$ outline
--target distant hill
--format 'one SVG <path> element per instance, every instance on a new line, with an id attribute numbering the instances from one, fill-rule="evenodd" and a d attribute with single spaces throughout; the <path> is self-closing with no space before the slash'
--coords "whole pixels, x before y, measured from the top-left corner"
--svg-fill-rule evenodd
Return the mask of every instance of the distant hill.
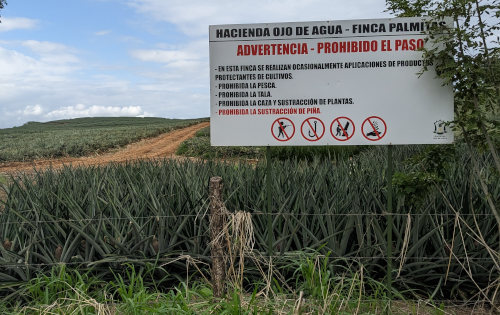
<path id="1" fill-rule="evenodd" d="M 38 122 L 30 121 L 19 127 L 9 128 L 18 130 L 23 129 L 29 130 L 33 129 L 42 130 L 40 129 L 47 130 L 66 128 L 84 128 L 107 127 L 139 126 L 154 125 L 160 125 L 169 124 L 176 122 L 188 121 L 189 120 L 177 119 L 173 119 L 153 117 L 143 117 L 145 118 L 137 117 L 87 117 L 83 118 L 57 120 L 46 122 Z"/>

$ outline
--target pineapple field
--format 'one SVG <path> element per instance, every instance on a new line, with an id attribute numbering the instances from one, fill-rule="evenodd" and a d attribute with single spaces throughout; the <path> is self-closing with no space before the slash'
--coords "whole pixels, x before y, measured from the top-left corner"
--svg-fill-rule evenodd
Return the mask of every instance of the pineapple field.
<path id="1" fill-rule="evenodd" d="M 272 210 L 269 216 L 266 201 L 266 162 L 261 158 L 255 163 L 221 159 L 177 160 L 148 160 L 87 167 L 66 167 L 13 176 L 3 182 L 0 221 L 0 296 L 6 305 L 21 307 L 33 299 L 33 286 L 44 277 L 67 275 L 96 279 L 98 289 L 111 292 L 103 301 L 128 301 L 119 289 L 140 279 L 145 292 L 176 292 L 186 299 L 194 285 L 193 301 L 187 304 L 185 313 L 197 313 L 196 305 L 211 298 L 210 274 L 209 181 L 212 176 L 221 176 L 224 184 L 223 198 L 231 220 L 229 231 L 245 230 L 244 234 L 232 233 L 230 251 L 226 259 L 229 276 L 226 302 L 247 307 L 248 312 L 292 313 L 302 298 L 314 301 L 301 308 L 305 313 L 380 312 L 387 308 L 386 300 L 422 301 L 436 309 L 452 303 L 490 307 L 498 304 L 500 237 L 498 223 L 483 192 L 485 184 L 492 200 L 500 200 L 500 184 L 488 152 L 476 152 L 462 144 L 447 146 L 399 146 L 394 148 L 395 174 L 391 179 L 386 177 L 386 147 L 361 148 L 352 154 L 323 155 L 307 158 L 272 159 Z M 393 217 L 391 257 L 387 255 L 387 182 L 392 182 L 395 192 Z M 260 296 L 284 299 L 282 312 L 268 302 L 263 306 L 254 301 Z M 393 266 L 391 288 L 386 285 L 388 262 Z M 168 304 L 180 308 L 178 297 L 170 296 Z M 475 167 L 480 167 L 481 181 L 476 176 Z M 215 308 L 209 312 L 218 313 L 221 309 Z M 398 312 L 396 303 L 390 309 Z"/>
<path id="2" fill-rule="evenodd" d="M 23 161 L 32 161 L 37 159 L 65 157 L 76 157 L 102 153 L 143 139 L 157 136 L 166 132 L 196 124 L 208 120 L 198 119 L 183 120 L 179 119 L 120 117 L 96 117 L 92 118 L 82 118 L 52 121 L 44 123 L 34 122 L 29 122 L 19 127 L 0 129 L 0 162 Z"/>

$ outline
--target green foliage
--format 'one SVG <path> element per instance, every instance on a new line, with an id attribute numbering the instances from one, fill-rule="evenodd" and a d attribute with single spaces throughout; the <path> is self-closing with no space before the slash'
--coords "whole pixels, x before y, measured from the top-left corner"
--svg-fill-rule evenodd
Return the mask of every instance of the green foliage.
<path id="1" fill-rule="evenodd" d="M 94 314 L 102 307 L 101 303 L 106 302 L 106 283 L 95 275 L 88 271 L 83 273 L 78 270 L 68 268 L 63 264 L 55 265 L 47 272 L 40 272 L 32 279 L 24 283 L 20 283 L 14 295 L 4 297 L 0 302 L 0 310 L 2 314 L 37 313 L 46 313 L 55 309 L 61 314 Z"/>
<path id="2" fill-rule="evenodd" d="M 183 142 L 179 147 L 176 153 L 179 155 L 194 157 L 199 157 L 205 159 L 218 158 L 225 159 L 237 158 L 248 159 L 256 158 L 262 156 L 261 149 L 256 147 L 221 147 L 211 146 L 210 141 L 210 127 L 206 127 L 196 132 L 195 136 Z"/>
<path id="3" fill-rule="evenodd" d="M 294 273 L 294 278 L 296 282 L 296 288 L 304 293 L 305 298 L 317 301 L 328 301 L 323 308 L 310 308 L 306 311 L 311 311 L 321 313 L 342 314 L 371 312 L 377 308 L 386 308 L 390 300 L 390 296 L 388 288 L 380 282 L 371 278 L 365 273 L 363 265 L 359 265 L 356 261 L 349 261 L 339 258 L 331 259 L 331 251 L 323 255 L 316 251 L 306 250 L 301 253 L 296 262 L 292 264 L 296 269 Z M 393 296 L 401 300 L 405 300 L 403 296 L 400 292 L 391 292 Z"/>
<path id="4" fill-rule="evenodd" d="M 203 128 L 197 131 L 195 135 L 197 137 L 209 137 L 210 135 L 210 128 L 209 126 L 204 128 Z"/>
<path id="5" fill-rule="evenodd" d="M 224 299 L 214 299 L 208 285 L 200 281 L 191 282 L 189 286 L 185 280 L 163 290 L 145 287 L 147 269 L 138 271 L 130 264 L 124 265 L 123 275 L 115 274 L 112 281 L 107 284 L 96 275 L 82 274 L 61 264 L 55 267 L 46 275 L 42 273 L 27 283 L 23 284 L 19 290 L 23 294 L 24 304 L 6 299 L 0 302 L 0 313 L 5 314 L 178 314 L 288 314 L 294 313 L 305 314 L 377 314 L 389 312 L 396 314 L 408 314 L 408 309 L 413 309 L 412 313 L 439 314 L 449 313 L 442 302 L 438 307 L 428 307 L 424 309 L 411 301 L 406 301 L 401 294 L 393 291 L 393 296 L 397 297 L 399 307 L 390 304 L 388 297 L 388 290 L 380 283 L 364 275 L 362 269 L 355 271 L 344 268 L 344 272 L 333 275 L 320 296 L 303 296 L 295 291 L 279 292 L 270 292 L 271 296 L 262 296 L 256 286 L 252 292 L 231 291 Z M 314 253 L 297 260 L 296 265 L 308 265 L 306 275 L 315 268 L 317 273 L 325 268 L 309 262 Z M 297 289 L 309 287 L 311 285 L 298 282 Z"/>
<path id="6" fill-rule="evenodd" d="M 7 177 L 1 174 L 0 175 L 0 185 L 6 184 L 8 180 L 8 179 Z"/>
<path id="7" fill-rule="evenodd" d="M 29 122 L 22 126 L 6 129 L 0 129 L 0 161 L 22 161 L 40 158 L 47 158 L 69 156 L 81 156 L 103 152 L 110 149 L 119 147 L 141 139 L 156 136 L 162 133 L 197 123 L 202 120 L 186 120 L 154 118 L 117 117 L 113 118 L 83 118 L 54 121 L 45 123 Z"/>
<path id="8" fill-rule="evenodd" d="M 255 147 L 222 147 L 210 146 L 210 137 L 202 134 L 184 141 L 179 147 L 176 153 L 179 155 L 194 157 L 199 157 L 205 159 L 211 159 L 215 158 L 226 159 L 253 159 L 262 156 L 262 149 Z"/>
<path id="9" fill-rule="evenodd" d="M 432 1 L 433 0 L 416 0 L 410 1 L 390 0 L 386 0 L 387 7 L 387 11 L 395 13 L 399 16 L 402 17 L 425 16 L 428 9 Z"/>
<path id="10" fill-rule="evenodd" d="M 52 266 L 51 271 L 47 274 L 43 273 L 39 273 L 36 277 L 30 280 L 24 288 L 26 293 L 24 298 L 35 303 L 44 304 L 48 305 L 62 300 L 77 300 L 81 294 L 86 295 L 89 291 L 93 294 L 97 294 L 96 298 L 103 299 L 102 290 L 105 286 L 103 281 L 91 275 L 87 272 L 82 274 L 77 270 L 68 270 L 64 264 Z"/>
<path id="11" fill-rule="evenodd" d="M 206 159 L 211 159 L 215 158 L 224 159 L 261 159 L 265 157 L 265 147 L 219 147 L 210 145 L 210 130 L 208 126 L 197 132 L 196 137 L 184 141 L 178 149 L 176 154 L 194 157 L 200 157 Z M 312 161 L 317 158 L 333 160 L 350 158 L 367 148 L 362 146 L 280 146 L 276 147 L 271 147 L 271 158 L 285 161 L 290 159 L 305 160 Z"/>
<path id="12" fill-rule="evenodd" d="M 144 282 L 144 269 L 141 267 L 137 273 L 133 264 L 126 264 L 123 277 L 120 273 L 114 273 L 114 280 L 109 283 L 108 288 L 120 302 L 119 311 L 120 313 L 133 314 L 138 314 L 157 313 L 162 305 L 157 303 L 163 295 L 148 288 Z"/>
<path id="13" fill-rule="evenodd" d="M 319 158 L 320 159 L 334 160 L 351 158 L 366 149 L 366 147 L 360 146 L 280 146 L 280 147 L 271 147 L 271 154 L 272 158 L 282 160 L 294 159 L 312 161 Z"/>
<path id="14" fill-rule="evenodd" d="M 435 185 L 440 184 L 445 178 L 447 166 L 455 160 L 455 147 L 451 145 L 433 145 L 427 147 L 419 153 L 406 160 L 405 163 L 407 168 L 407 172 L 395 172 L 392 179 L 392 183 L 397 190 L 400 197 L 406 200 L 406 204 L 410 206 L 412 205 L 416 208 L 420 207 L 425 201 L 427 195 L 435 189 Z"/>
<path id="15" fill-rule="evenodd" d="M 455 92 L 455 128 L 459 133 L 469 144 L 483 149 L 487 148 L 492 154 L 498 172 L 500 173 L 500 161 L 497 150 L 500 145 L 500 41 L 497 34 L 500 29 L 500 2 L 496 0 L 393 0 L 386 0 L 388 11 L 401 16 L 428 16 L 432 19 L 438 20 L 449 17 L 453 20 L 453 27 L 444 31 L 438 28 L 430 30 L 429 35 L 430 44 L 425 51 L 425 57 L 434 63 L 437 74 L 448 84 L 452 85 Z"/>
<path id="16" fill-rule="evenodd" d="M 111 287 L 115 288 L 116 295 L 123 301 L 126 302 L 130 301 L 132 302 L 136 302 L 136 300 L 143 300 L 143 295 L 145 295 L 146 291 L 142 277 L 142 270 L 136 273 L 135 268 L 133 265 L 128 264 L 128 268 L 126 268 L 124 277 L 120 274 L 114 274 L 115 281 L 110 282 Z"/>
<path id="17" fill-rule="evenodd" d="M 436 174 L 423 171 L 411 171 L 410 173 L 406 173 L 399 172 L 395 173 L 392 180 L 393 184 L 398 190 L 400 196 L 408 200 L 407 204 L 412 205 L 420 206 L 424 201 L 425 203 L 425 198 L 429 192 L 433 190 L 433 185 L 439 182 L 440 178 Z"/>
<path id="18" fill-rule="evenodd" d="M 265 184 L 266 164 L 261 162 L 256 165 L 164 160 L 85 168 L 66 168 L 56 172 L 50 170 L 27 177 L 13 178 L 6 185 L 2 204 L 5 210 L 0 215 L 0 241 L 11 243 L 8 250 L 0 245 L 0 280 L 6 285 L 0 288 L 0 295 L 7 296 L 16 292 L 16 283 L 27 281 L 45 270 L 44 264 L 65 263 L 77 268 L 92 265 L 94 272 L 111 282 L 115 274 L 126 275 L 121 266 L 125 263 L 133 264 L 137 273 L 145 263 L 154 264 L 150 271 L 143 270 L 144 288 L 168 288 L 170 282 L 186 274 L 186 263 L 179 255 L 188 255 L 201 262 L 210 262 L 208 223 L 208 182 L 210 177 L 218 175 L 224 179 L 226 207 L 231 211 L 244 210 L 251 213 L 256 242 L 254 251 L 266 252 L 267 221 Z M 381 282 L 385 276 L 386 245 L 385 224 L 385 148 L 373 147 L 348 160 L 328 161 L 317 159 L 311 162 L 294 160 L 273 162 L 273 194 L 273 251 L 279 257 L 272 262 L 290 282 L 277 281 L 275 288 L 284 292 L 296 286 L 293 275 L 297 268 L 285 267 L 298 260 L 304 248 L 318 248 L 318 254 L 326 255 L 330 252 L 329 261 L 343 256 L 346 266 L 354 260 L 363 266 L 364 275 Z M 486 248 L 497 248 L 499 234 L 477 179 L 471 176 L 471 154 L 462 146 L 458 146 L 454 159 L 443 159 L 442 177 L 425 196 L 425 201 L 416 206 L 398 202 L 394 210 L 394 257 L 399 257 L 394 265 L 401 263 L 400 277 L 395 277 L 394 286 L 402 290 L 411 289 L 416 296 L 430 296 L 435 289 L 438 297 L 460 298 L 477 294 L 477 286 L 485 289 L 490 283 L 496 260 Z M 500 200 L 500 188 L 494 178 L 488 152 L 473 157 L 481 161 L 481 170 L 494 200 Z M 423 162 L 437 151 L 422 146 L 394 148 L 395 161 L 403 161 L 418 155 Z M 455 211 L 459 212 L 462 232 L 481 235 L 480 239 L 459 236 Z M 395 162 L 395 169 L 405 174 L 415 169 L 413 164 Z M 463 260 L 467 252 L 471 277 L 465 272 Z M 449 260 L 449 245 L 453 243 L 453 259 Z M 407 215 L 410 211 L 415 214 L 408 223 Z M 330 278 L 337 271 L 329 266 Z M 246 262 L 245 269 L 256 268 Z M 60 244 L 62 251 L 55 255 Z M 257 269 L 249 274 L 259 274 Z"/>
<path id="19" fill-rule="evenodd" d="M 325 298 L 328 294 L 329 288 L 332 284 L 332 276 L 329 267 L 329 257 L 331 254 L 331 250 L 324 256 L 320 255 L 316 252 L 309 254 L 304 251 L 304 257 L 298 261 L 298 265 L 294 277 L 297 283 L 297 288 L 302 289 L 304 293 L 315 298 Z"/>

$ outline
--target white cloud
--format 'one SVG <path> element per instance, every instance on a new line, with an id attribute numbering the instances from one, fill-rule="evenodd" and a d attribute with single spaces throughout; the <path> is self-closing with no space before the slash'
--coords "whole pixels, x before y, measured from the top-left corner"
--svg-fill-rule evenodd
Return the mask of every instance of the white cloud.
<path id="1" fill-rule="evenodd" d="M 21 45 L 27 48 L 41 57 L 41 61 L 49 64 L 56 65 L 67 65 L 79 63 L 79 59 L 76 55 L 76 51 L 62 44 L 44 41 L 27 40 L 22 42 Z"/>
<path id="2" fill-rule="evenodd" d="M 145 66 L 128 69 L 119 69 L 120 73 L 125 73 L 127 78 L 105 72 L 92 72 L 97 70 L 78 57 L 72 48 L 57 43 L 33 41 L 2 41 L 0 49 L 0 128 L 22 125 L 28 120 L 42 121 L 89 116 L 150 116 L 180 118 L 188 118 L 208 116 L 208 95 L 205 90 L 208 83 L 208 60 L 203 60 L 203 53 L 185 54 L 180 52 L 195 46 L 186 45 L 166 47 L 166 50 L 181 51 L 174 53 L 171 58 L 157 60 L 162 66 L 157 68 L 152 60 L 151 67 Z M 182 71 L 175 67 L 178 63 L 186 61 L 207 63 L 201 67 L 186 68 Z M 82 76 L 80 69 L 88 69 L 93 76 Z M 200 68 L 202 74 L 206 70 L 206 75 L 200 75 Z"/>
<path id="3" fill-rule="evenodd" d="M 62 44 L 58 43 L 51 42 L 45 41 L 28 40 L 21 42 L 22 45 L 39 54 L 59 53 L 63 52 L 64 53 L 69 51 L 71 49 L 66 46 Z"/>
<path id="4" fill-rule="evenodd" d="M 79 59 L 69 48 L 63 45 L 49 42 L 29 41 L 22 41 L 20 42 L 3 42 L 3 46 L 14 46 L 14 49 L 8 49 L 0 46 L 0 86 L 14 83 L 23 84 L 23 87 L 30 86 L 34 82 L 45 84 L 51 82 L 65 80 L 65 76 L 79 68 Z M 30 55 L 20 52 L 21 48 L 28 48 L 32 53 Z M 0 97 L 5 92 L 0 89 Z"/>
<path id="5" fill-rule="evenodd" d="M 42 114 L 43 113 L 43 109 L 40 105 L 36 104 L 37 105 L 30 105 L 26 106 L 24 110 L 20 111 L 21 114 L 25 116 L 37 116 Z"/>
<path id="6" fill-rule="evenodd" d="M 85 117 L 108 116 L 137 116 L 145 114 L 143 110 L 140 106 L 97 106 L 95 105 L 91 106 L 87 106 L 83 104 L 78 104 L 75 106 L 67 106 L 56 109 L 49 112 L 44 116 L 50 119 L 68 118 Z"/>
<path id="7" fill-rule="evenodd" d="M 99 36 L 104 36 L 109 34 L 113 31 L 109 30 L 102 30 L 95 32 L 94 35 Z"/>
<path id="8" fill-rule="evenodd" d="M 129 0 L 130 5 L 137 9 L 141 13 L 152 16 L 155 20 L 171 23 L 179 27 L 183 33 L 192 36 L 199 36 L 208 34 L 208 25 L 213 24 L 253 23 L 272 22 L 310 21 L 321 20 L 335 20 L 369 18 L 389 17 L 389 13 L 383 13 L 385 6 L 384 1 L 376 0 L 359 0 L 355 1 L 335 0 L 276 0 L 272 1 L 266 0 L 241 1 L 227 0 L 192 0 L 188 1 L 182 0 Z"/>
<path id="9" fill-rule="evenodd" d="M 170 71 L 166 74 L 162 73 L 159 76 L 164 79 L 169 76 L 173 83 L 179 83 L 179 79 L 182 77 L 187 78 L 192 82 L 194 80 L 205 80 L 208 84 L 208 44 L 206 40 L 195 40 L 182 45 L 171 46 L 164 49 L 149 49 L 135 50 L 130 52 L 131 56 L 141 61 L 154 62 L 163 64 Z M 153 74 L 154 76 L 159 77 Z"/>
<path id="10" fill-rule="evenodd" d="M 34 70 L 42 65 L 35 59 L 14 50 L 10 50 L 0 47 L 0 82 L 9 82 L 11 78 L 15 80 L 15 76 L 21 74 L 36 71 Z"/>
<path id="11" fill-rule="evenodd" d="M 19 29 L 32 29 L 36 27 L 38 23 L 38 21 L 33 19 L 25 18 L 2 18 L 2 20 L 0 24 L 0 32 L 5 32 L 14 30 Z"/>
<path id="12" fill-rule="evenodd" d="M 198 59 L 198 56 L 189 52 L 180 50 L 136 50 L 131 52 L 132 56 L 140 60 L 145 61 L 149 61 L 169 64 L 172 63 L 183 62 L 190 61 Z"/>
<path id="13" fill-rule="evenodd" d="M 148 104 L 155 104 L 142 94 L 141 90 L 131 85 L 128 81 L 107 75 L 88 77 L 81 76 L 79 70 L 89 64 L 84 64 L 77 56 L 73 49 L 59 43 L 36 41 L 2 41 L 0 49 L 0 128 L 23 124 L 27 118 L 31 120 L 44 121 L 55 119 L 88 116 L 134 116 L 151 114 L 155 111 L 150 109 L 146 112 L 141 106 L 137 106 L 142 100 L 148 100 Z M 77 105 L 73 106 L 69 104 L 97 104 L 93 106 Z"/>

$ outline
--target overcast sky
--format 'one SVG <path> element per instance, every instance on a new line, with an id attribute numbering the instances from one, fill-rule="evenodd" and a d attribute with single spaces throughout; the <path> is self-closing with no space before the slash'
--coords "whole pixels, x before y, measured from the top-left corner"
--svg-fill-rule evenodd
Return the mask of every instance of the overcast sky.
<path id="1" fill-rule="evenodd" d="M 10 0 L 0 15 L 0 128 L 19 126 L 28 121 L 42 121 L 91 116 L 151 116 L 171 118 L 209 117 L 209 88 L 208 25 L 218 24 L 306 21 L 377 18 L 391 17 L 385 11 L 385 0 L 236 0 L 229 1 L 199 0 L 26 0 Z"/>

